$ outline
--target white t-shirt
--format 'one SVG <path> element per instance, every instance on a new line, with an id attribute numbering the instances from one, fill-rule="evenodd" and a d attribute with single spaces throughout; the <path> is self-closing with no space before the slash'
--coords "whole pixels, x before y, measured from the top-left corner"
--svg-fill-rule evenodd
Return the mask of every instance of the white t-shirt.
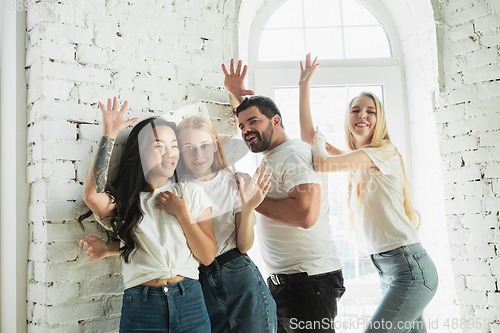
<path id="1" fill-rule="evenodd" d="M 329 212 L 327 179 L 326 175 L 322 177 L 312 169 L 312 146 L 302 141 L 294 139 L 289 139 L 266 154 L 265 154 L 260 167 L 267 167 L 269 172 L 272 172 L 271 186 L 267 196 L 272 199 L 288 199 L 288 192 L 294 187 L 301 184 L 320 184 L 322 189 L 320 214 L 316 223 L 309 229 L 284 225 L 260 214 L 257 226 L 264 262 L 271 273 L 282 273 L 289 274 L 301 272 L 306 272 L 310 275 L 320 274 L 341 269 L 342 264 L 332 236 L 331 227 L 329 223 Z"/>
<path id="2" fill-rule="evenodd" d="M 369 254 L 381 253 L 402 246 L 419 242 L 416 231 L 406 214 L 403 203 L 404 199 L 403 192 L 403 173 L 401 161 L 394 144 L 390 143 L 386 146 L 381 148 L 365 148 L 359 149 L 366 153 L 377 167 L 360 170 L 356 172 L 355 176 L 351 181 L 353 186 L 350 201 L 354 219 L 354 234 L 357 241 L 360 245 L 365 247 Z M 366 186 L 366 191 L 363 195 L 358 206 L 354 187 L 358 177 L 361 177 L 362 186 Z"/>
<path id="3" fill-rule="evenodd" d="M 142 221 L 138 224 L 135 234 L 138 246 L 129 258 L 129 263 L 123 262 L 122 274 L 126 289 L 144 283 L 153 279 L 168 279 L 179 275 L 193 279 L 198 279 L 198 269 L 199 263 L 192 253 L 189 247 L 181 226 L 176 217 L 156 207 L 156 197 L 161 192 L 170 191 L 179 196 L 183 195 L 186 199 L 188 208 L 196 220 L 205 209 L 214 206 L 201 187 L 191 183 L 177 184 L 170 181 L 161 188 L 155 189 L 153 193 L 140 192 L 140 208 L 144 215 Z M 94 214 L 98 222 L 106 228 L 110 229 L 110 222 L 99 218 Z"/>
<path id="4" fill-rule="evenodd" d="M 207 181 L 198 181 L 191 177 L 187 180 L 196 184 L 203 188 L 208 196 L 214 204 L 212 218 L 217 244 L 217 249 L 216 256 L 217 256 L 237 247 L 236 242 L 236 238 L 237 234 L 235 222 L 235 215 L 242 210 L 240 208 L 241 205 L 238 191 L 229 183 L 232 178 L 232 174 L 229 170 L 225 169 L 218 172 L 216 176 L 212 179 Z"/>

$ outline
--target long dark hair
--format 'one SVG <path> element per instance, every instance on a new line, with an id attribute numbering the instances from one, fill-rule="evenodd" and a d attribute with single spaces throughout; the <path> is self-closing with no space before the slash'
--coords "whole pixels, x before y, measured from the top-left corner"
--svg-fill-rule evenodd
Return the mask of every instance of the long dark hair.
<path id="1" fill-rule="evenodd" d="M 140 208 L 140 192 L 144 191 L 148 185 L 143 170 L 141 159 L 139 144 L 139 134 L 147 125 L 151 125 L 151 130 L 159 126 L 169 126 L 178 138 L 178 132 L 176 124 L 159 117 L 152 117 L 141 121 L 134 126 L 125 144 L 121 158 L 114 175 L 113 180 L 109 181 L 106 187 L 106 193 L 111 196 L 116 205 L 111 221 L 113 229 L 113 237 L 120 239 L 123 245 L 120 248 L 120 254 L 123 260 L 127 263 L 130 261 L 130 257 L 137 248 L 137 242 L 135 238 L 135 230 L 143 218 L 143 214 Z M 78 217 L 79 222 L 91 215 L 91 211 Z M 171 179 L 172 181 L 178 182 L 177 169 Z M 179 156 L 178 166 L 182 165 L 182 157 Z"/>

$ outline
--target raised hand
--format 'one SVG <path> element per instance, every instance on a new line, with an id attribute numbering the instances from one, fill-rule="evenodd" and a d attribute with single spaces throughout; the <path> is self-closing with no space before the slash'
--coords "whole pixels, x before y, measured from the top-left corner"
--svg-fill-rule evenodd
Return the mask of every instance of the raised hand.
<path id="1" fill-rule="evenodd" d="M 246 207 L 253 210 L 257 208 L 264 199 L 271 186 L 270 179 L 272 174 L 270 172 L 266 177 L 267 168 L 265 168 L 261 171 L 260 166 L 256 171 L 250 182 L 246 183 L 244 178 L 238 175 L 237 177 L 238 181 L 238 189 L 242 203 L 242 208 Z"/>
<path id="2" fill-rule="evenodd" d="M 311 82 L 316 70 L 319 65 L 319 63 L 317 63 L 317 56 L 311 63 L 311 55 L 310 53 L 306 55 L 306 59 L 304 65 L 302 61 L 300 61 L 300 68 L 301 70 L 299 82 L 299 86 L 304 85 L 310 86 Z"/>
<path id="3" fill-rule="evenodd" d="M 248 95 L 254 95 L 254 92 L 251 90 L 247 90 L 244 85 L 244 81 L 247 71 L 247 65 L 244 65 L 242 70 L 242 62 L 243 61 L 239 60 L 235 71 L 234 66 L 234 59 L 231 59 L 230 64 L 230 71 L 229 74 L 224 64 L 222 64 L 222 69 L 225 75 L 224 85 L 227 91 L 232 95 L 236 97 L 242 97 Z"/>
<path id="4" fill-rule="evenodd" d="M 114 97 L 112 105 L 111 100 L 112 99 L 108 99 L 107 104 L 107 108 L 106 110 L 100 101 L 99 106 L 101 110 L 103 119 L 103 135 L 112 138 L 116 138 L 120 132 L 138 120 L 138 118 L 133 118 L 129 120 L 124 119 L 126 108 L 127 110 L 128 103 L 126 100 L 119 112 L 118 110 L 118 101 L 117 97 Z"/>
<path id="5" fill-rule="evenodd" d="M 83 248 L 85 252 L 89 257 L 91 261 L 96 261 L 106 257 L 113 254 L 108 250 L 108 244 L 104 242 L 100 239 L 96 237 L 92 236 L 86 236 L 86 240 L 80 240 L 79 245 Z"/>

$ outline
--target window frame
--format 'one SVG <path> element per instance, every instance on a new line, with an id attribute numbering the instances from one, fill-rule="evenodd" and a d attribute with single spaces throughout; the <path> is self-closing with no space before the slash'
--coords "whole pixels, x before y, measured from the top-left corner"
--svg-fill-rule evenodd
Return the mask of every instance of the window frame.
<path id="1" fill-rule="evenodd" d="M 360 84 L 384 84 L 384 104 L 386 108 L 389 132 L 394 143 L 402 155 L 408 178 L 412 175 L 411 165 L 410 129 L 407 102 L 406 83 L 400 39 L 390 14 L 380 0 L 356 0 L 369 7 L 379 19 L 387 34 L 393 57 L 376 58 L 338 59 L 319 59 L 320 66 L 313 80 L 313 85 Z M 288 0 L 269 0 L 259 10 L 251 26 L 248 43 L 248 86 L 258 94 L 274 98 L 274 94 L 269 88 L 270 84 L 278 83 L 282 86 L 290 86 L 298 82 L 299 74 L 299 61 L 259 61 L 259 54 L 260 38 L 268 20 L 275 11 Z M 271 73 L 272 83 L 265 78 L 265 73 Z M 284 78 L 289 79 L 288 83 L 284 82 Z M 359 82 L 362 78 L 367 82 Z M 395 110 L 402 111 L 396 114 Z"/>

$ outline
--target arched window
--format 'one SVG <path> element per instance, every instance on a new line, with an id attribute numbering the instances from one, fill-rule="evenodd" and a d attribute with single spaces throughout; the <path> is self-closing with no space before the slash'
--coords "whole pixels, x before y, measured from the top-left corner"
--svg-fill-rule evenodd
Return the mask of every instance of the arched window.
<path id="1" fill-rule="evenodd" d="M 314 124 L 318 125 L 329 141 L 339 148 L 345 149 L 344 118 L 348 102 L 362 91 L 370 91 L 376 94 L 385 105 L 391 138 L 402 154 L 406 166 L 410 166 L 409 155 L 409 127 L 405 101 L 402 59 L 396 31 L 388 14 L 379 0 L 268 0 L 259 11 L 250 29 L 248 45 L 249 87 L 258 94 L 272 97 L 280 109 L 287 135 L 292 138 L 300 138 L 298 110 L 298 81 L 300 73 L 299 61 L 305 59 L 305 54 L 311 52 L 313 57 L 317 56 L 320 64 L 311 86 L 311 108 Z M 329 174 L 331 221 L 335 239 L 344 262 L 344 277 L 348 288 L 339 311 L 339 316 L 370 316 L 378 303 L 378 277 L 367 257 L 362 255 L 348 237 L 342 219 L 346 174 Z"/>
<path id="2" fill-rule="evenodd" d="M 322 59 L 343 59 L 391 57 L 392 53 L 388 38 L 384 28 L 377 17 L 370 9 L 360 2 L 353 0 L 288 0 L 275 11 L 268 20 L 261 34 L 259 49 L 259 61 L 301 60 L 306 52 L 311 52 Z"/>

